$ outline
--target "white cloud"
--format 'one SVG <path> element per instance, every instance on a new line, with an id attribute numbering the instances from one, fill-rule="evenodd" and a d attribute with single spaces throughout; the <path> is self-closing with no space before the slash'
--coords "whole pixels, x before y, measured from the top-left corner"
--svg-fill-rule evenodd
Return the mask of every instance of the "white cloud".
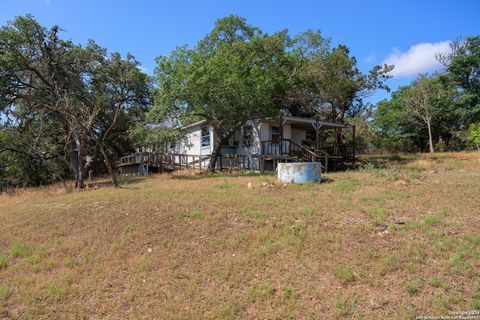
<path id="1" fill-rule="evenodd" d="M 150 69 L 144 66 L 140 65 L 139 64 L 138 69 L 144 73 L 148 74 L 150 73 Z"/>
<path id="2" fill-rule="evenodd" d="M 392 50 L 394 51 L 382 62 L 390 65 L 394 65 L 395 67 L 390 74 L 395 77 L 410 76 L 414 76 L 418 74 L 439 69 L 442 65 L 435 59 L 435 54 L 440 53 L 449 53 L 451 49 L 449 45 L 451 41 L 441 41 L 443 42 L 432 43 L 424 42 L 412 46 L 405 52 L 401 52 L 397 49 Z"/>
<path id="3" fill-rule="evenodd" d="M 375 54 L 371 54 L 365 58 L 364 61 L 364 62 L 368 63 L 372 63 L 376 61 L 377 58 Z"/>

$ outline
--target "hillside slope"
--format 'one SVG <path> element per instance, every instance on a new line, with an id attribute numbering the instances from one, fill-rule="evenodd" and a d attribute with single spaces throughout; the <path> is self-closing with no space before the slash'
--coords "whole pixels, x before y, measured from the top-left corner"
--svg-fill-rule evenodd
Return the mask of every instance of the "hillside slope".
<path id="1" fill-rule="evenodd" d="M 446 315 L 452 310 L 480 309 L 480 163 L 475 152 L 401 157 L 371 157 L 363 169 L 353 172 L 328 173 L 323 184 L 277 185 L 273 176 L 198 176 L 183 174 L 128 179 L 122 188 L 117 190 L 104 186 L 82 192 L 63 193 L 60 186 L 17 191 L 14 195 L 0 195 L 0 318 L 51 319 L 153 319 L 306 318 L 406 318 L 416 315 Z"/>

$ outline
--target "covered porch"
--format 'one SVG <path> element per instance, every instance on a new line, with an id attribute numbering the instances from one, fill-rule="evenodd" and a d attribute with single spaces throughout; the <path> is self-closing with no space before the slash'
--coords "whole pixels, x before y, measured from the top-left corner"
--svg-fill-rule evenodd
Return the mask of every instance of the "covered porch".
<path id="1" fill-rule="evenodd" d="M 281 117 L 265 119 L 271 128 L 270 139 L 261 139 L 262 147 L 262 154 L 267 155 L 292 155 L 301 151 L 308 151 L 320 157 L 327 155 L 331 159 L 340 159 L 346 161 L 354 161 L 355 157 L 355 125 L 328 122 L 307 118 L 288 116 L 279 116 Z"/>

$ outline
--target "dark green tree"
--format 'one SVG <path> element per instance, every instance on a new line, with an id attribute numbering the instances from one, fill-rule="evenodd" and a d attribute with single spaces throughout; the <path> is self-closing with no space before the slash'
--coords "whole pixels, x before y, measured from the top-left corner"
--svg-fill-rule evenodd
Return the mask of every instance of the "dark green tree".
<path id="1" fill-rule="evenodd" d="M 97 150 L 102 156 L 116 186 L 116 181 L 107 145 L 111 140 L 113 133 L 117 135 L 123 130 L 125 137 L 128 127 L 127 114 L 132 115 L 149 104 L 150 87 L 148 78 L 138 68 L 139 64 L 130 56 L 123 60 L 118 54 L 108 55 L 106 50 L 98 46 L 92 40 L 85 48 L 59 38 L 60 27 L 55 26 L 50 29 L 43 28 L 32 16 L 17 17 L 13 22 L 0 29 L 0 94 L 0 109 L 7 120 L 3 125 L 10 130 L 17 130 L 18 134 L 33 134 L 29 137 L 38 142 L 34 150 L 6 142 L 4 149 L 21 154 L 28 152 L 36 158 L 40 157 L 44 160 L 56 158 L 63 159 L 75 176 L 77 188 L 83 188 L 87 169 L 91 162 L 87 162 L 91 150 Z"/>
<path id="2" fill-rule="evenodd" d="M 469 135 L 468 139 L 475 145 L 479 153 L 479 162 L 480 160 L 480 123 L 473 123 L 475 124 L 471 124 L 469 128 Z"/>
<path id="3" fill-rule="evenodd" d="M 155 71 L 158 87 L 158 91 L 155 97 L 155 114 L 160 115 L 158 120 L 173 119 L 185 120 L 196 117 L 208 120 L 214 130 L 214 145 L 208 168 L 213 172 L 221 147 L 247 119 L 256 116 L 265 116 L 277 114 L 284 94 L 284 75 L 278 66 L 283 63 L 287 41 L 286 31 L 270 35 L 263 34 L 259 29 L 248 24 L 244 18 L 232 15 L 217 21 L 213 30 L 192 49 L 180 46 L 169 56 L 157 57 L 158 66 Z"/>
<path id="4" fill-rule="evenodd" d="M 480 121 L 480 35 L 454 41 L 451 44 L 452 51 L 449 55 L 441 54 L 436 56 L 446 67 L 446 74 L 451 85 L 455 87 L 457 91 L 455 97 L 456 108 L 455 113 L 465 125 L 465 129 L 470 124 Z"/>
<path id="5" fill-rule="evenodd" d="M 358 106 L 362 105 L 361 100 L 369 95 L 376 89 L 389 89 L 384 82 L 390 77 L 388 73 L 394 67 L 389 65 L 376 66 L 366 74 L 359 71 L 355 57 L 350 56 L 349 50 L 344 44 L 332 49 L 330 47 L 330 39 L 322 37 L 320 31 L 307 31 L 292 39 L 292 49 L 290 53 L 293 63 L 291 72 L 293 79 L 292 90 L 287 97 L 287 107 L 291 114 L 302 116 L 312 116 L 322 120 L 327 120 L 337 122 L 344 122 L 345 117 L 354 115 L 358 110 Z"/>
<path id="6" fill-rule="evenodd" d="M 453 137 L 452 132 L 459 126 L 454 113 L 453 100 L 453 91 L 444 78 L 443 74 L 435 74 L 431 76 L 421 75 L 409 85 L 401 87 L 393 93 L 391 99 L 382 101 L 378 104 L 374 114 L 373 124 L 378 136 L 377 143 L 379 147 L 397 151 L 422 151 L 426 148 L 433 153 L 436 144 L 448 144 Z"/>

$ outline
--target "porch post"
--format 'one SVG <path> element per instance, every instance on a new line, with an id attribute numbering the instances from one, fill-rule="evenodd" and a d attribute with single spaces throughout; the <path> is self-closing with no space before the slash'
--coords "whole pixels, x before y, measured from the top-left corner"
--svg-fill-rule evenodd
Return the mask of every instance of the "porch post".
<path id="1" fill-rule="evenodd" d="M 318 119 L 316 119 L 315 130 L 316 128 L 316 148 L 317 153 L 318 153 L 320 145 L 319 147 L 319 128 Z"/>
<path id="2" fill-rule="evenodd" d="M 280 137 L 279 146 L 279 152 L 280 156 L 282 154 L 283 134 L 283 116 L 280 112 L 279 125 L 279 133 Z"/>

